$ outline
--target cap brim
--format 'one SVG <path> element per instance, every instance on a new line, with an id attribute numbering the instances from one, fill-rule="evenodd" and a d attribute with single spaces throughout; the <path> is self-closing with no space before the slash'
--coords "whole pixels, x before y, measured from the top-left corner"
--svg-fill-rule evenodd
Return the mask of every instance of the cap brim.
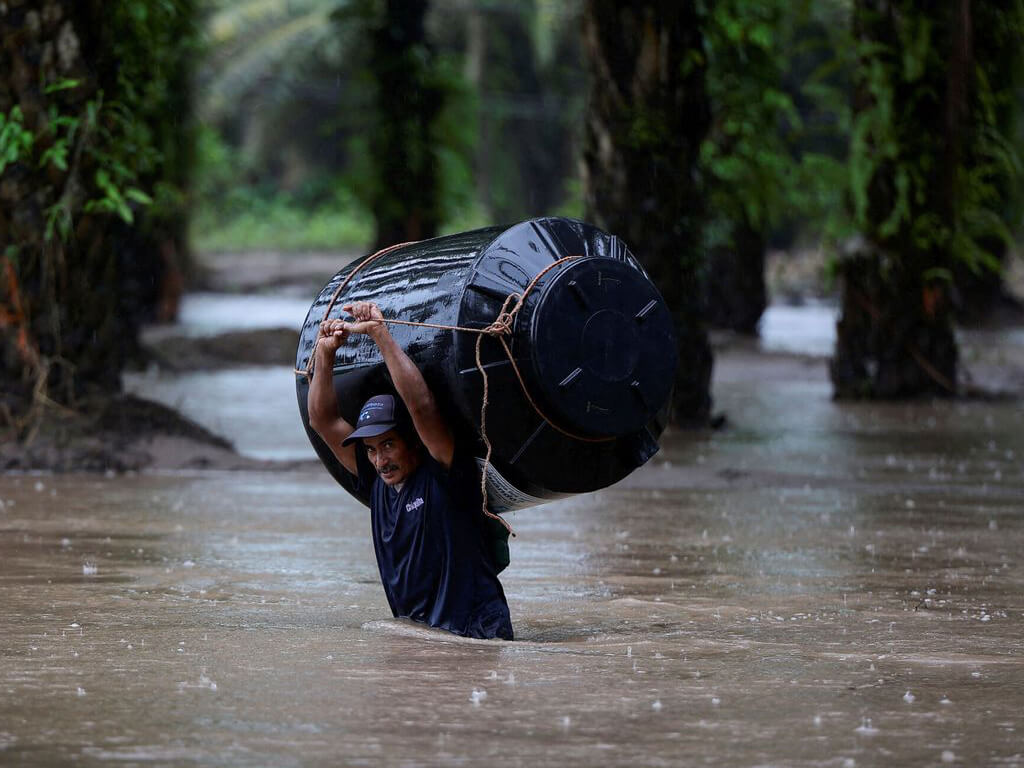
<path id="1" fill-rule="evenodd" d="M 364 426 L 356 430 L 343 440 L 342 446 L 346 447 L 353 443 L 363 438 L 379 436 L 397 427 L 396 423 L 388 423 L 382 423 Z"/>

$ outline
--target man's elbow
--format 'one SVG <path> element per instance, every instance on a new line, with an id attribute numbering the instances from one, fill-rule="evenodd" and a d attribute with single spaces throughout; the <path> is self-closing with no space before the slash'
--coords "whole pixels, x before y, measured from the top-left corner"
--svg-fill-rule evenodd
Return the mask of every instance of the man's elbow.
<path id="1" fill-rule="evenodd" d="M 432 394 L 429 389 L 425 385 L 404 403 L 409 413 L 414 419 L 423 418 L 429 418 L 437 414 L 437 406 Z"/>
<path id="2" fill-rule="evenodd" d="M 330 419 L 328 419 L 321 413 L 311 408 L 308 413 L 308 421 L 310 428 L 322 437 L 330 425 Z"/>

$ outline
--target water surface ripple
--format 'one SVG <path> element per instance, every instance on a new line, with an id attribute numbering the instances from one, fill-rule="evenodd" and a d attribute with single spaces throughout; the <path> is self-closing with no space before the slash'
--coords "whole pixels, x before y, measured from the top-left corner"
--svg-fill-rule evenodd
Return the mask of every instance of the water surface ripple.
<path id="1" fill-rule="evenodd" d="M 614 488 L 515 514 L 511 565 L 504 578 L 518 638 L 513 643 L 470 641 L 390 619 L 374 565 L 367 514 L 321 472 L 152 474 L 126 477 L 6 476 L 0 479 L 0 760 L 5 765 L 522 765 L 1018 765 L 1024 762 L 1024 667 L 1021 656 L 1024 631 L 1023 416 L 1018 405 L 997 403 L 835 404 L 823 375 L 793 378 L 726 362 L 720 362 L 715 391 L 732 427 L 710 436 L 671 436 L 652 464 Z"/>

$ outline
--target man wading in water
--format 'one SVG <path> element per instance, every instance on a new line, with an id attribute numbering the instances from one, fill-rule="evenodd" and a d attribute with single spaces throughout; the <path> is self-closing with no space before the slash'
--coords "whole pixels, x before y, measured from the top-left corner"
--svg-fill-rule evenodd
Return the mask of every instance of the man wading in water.
<path id="1" fill-rule="evenodd" d="M 372 536 L 383 587 L 394 616 L 407 618 L 469 637 L 513 639 L 508 605 L 497 576 L 494 558 L 486 540 L 481 501 L 480 472 L 471 456 L 461 454 L 419 369 L 393 339 L 377 306 L 369 302 L 358 302 L 344 308 L 356 321 L 324 320 L 314 354 L 315 366 L 308 394 L 308 422 L 332 450 L 346 470 L 356 476 L 361 490 L 370 490 Z M 387 394 L 373 396 L 362 406 L 356 428 L 339 416 L 332 375 L 336 351 L 353 334 L 369 335 L 380 351 L 400 398 Z"/>

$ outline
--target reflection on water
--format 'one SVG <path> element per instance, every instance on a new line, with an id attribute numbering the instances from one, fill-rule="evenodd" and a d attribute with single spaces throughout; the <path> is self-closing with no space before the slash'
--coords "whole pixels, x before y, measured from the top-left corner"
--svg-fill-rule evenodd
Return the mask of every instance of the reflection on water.
<path id="1" fill-rule="evenodd" d="M 315 459 L 315 455 L 301 422 L 296 399 L 294 374 L 289 366 L 253 366 L 215 371 L 201 371 L 182 373 L 155 371 L 123 374 L 122 380 L 125 391 L 168 405 L 232 442 L 239 453 L 257 459 L 280 460 Z"/>
<path id="2" fill-rule="evenodd" d="M 838 317 L 838 306 L 826 303 L 811 303 L 798 306 L 772 304 L 763 313 L 759 326 L 761 348 L 767 351 L 792 353 L 822 357 L 833 355 L 836 333 L 835 324 Z"/>
<path id="3" fill-rule="evenodd" d="M 1020 764 L 1024 669 L 1019 650 L 1024 624 L 1024 473 L 1024 411 L 1007 403 L 835 404 L 819 360 L 797 383 L 764 364 L 755 371 L 726 357 L 716 366 L 716 405 L 729 413 L 730 428 L 709 436 L 671 436 L 654 461 L 616 487 L 515 513 L 512 564 L 503 576 L 518 639 L 512 643 L 471 641 L 389 619 L 373 556 L 367 513 L 322 472 L 206 473 L 111 478 L 4 476 L 0 487 L 0 764 L 405 765 L 497 762 L 527 765 L 853 765 Z M 240 407 L 244 420 L 272 408 Z"/>
<path id="4" fill-rule="evenodd" d="M 284 295 L 268 294 L 245 294 L 191 293 L 184 296 L 180 306 L 178 323 L 173 327 L 174 331 L 183 335 L 196 336 L 208 335 L 230 331 L 266 328 L 287 328 L 300 329 L 314 297 L 307 299 Z"/>
<path id="5" fill-rule="evenodd" d="M 768 352 L 781 352 L 819 357 L 829 357 L 833 354 L 836 335 L 836 324 L 839 314 L 838 306 L 830 302 L 817 303 L 812 302 L 797 306 L 774 304 L 766 308 L 759 325 L 759 347 Z M 1024 328 L 975 329 L 957 329 L 958 341 L 966 353 L 967 362 L 978 355 L 977 350 L 996 347 L 1004 350 L 1024 348 Z"/>

